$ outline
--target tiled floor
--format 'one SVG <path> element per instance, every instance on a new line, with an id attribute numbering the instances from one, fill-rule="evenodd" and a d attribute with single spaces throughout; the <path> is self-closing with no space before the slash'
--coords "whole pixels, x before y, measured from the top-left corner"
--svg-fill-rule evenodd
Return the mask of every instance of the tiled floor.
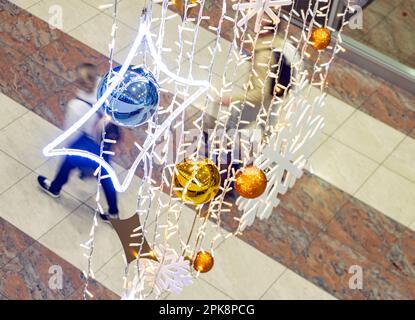
<path id="1" fill-rule="evenodd" d="M 325 114 L 326 124 L 323 136 L 312 156 L 310 170 L 282 200 L 282 204 L 268 221 L 260 221 L 240 238 L 232 238 L 219 244 L 215 252 L 217 258 L 213 271 L 201 277 L 178 298 L 183 299 L 342 299 L 415 298 L 412 247 L 415 241 L 415 218 L 415 176 L 412 163 L 415 159 L 415 136 L 407 136 L 415 127 L 415 121 L 407 111 L 414 106 L 406 94 L 395 93 L 387 96 L 408 119 L 377 116 L 373 109 L 383 106 L 380 85 L 372 83 L 362 90 L 358 78 L 367 78 L 351 68 L 343 68 L 341 75 L 354 79 L 350 88 L 333 77 L 332 95 L 328 96 Z M 52 110 L 48 108 L 55 103 L 42 97 L 35 103 L 22 94 L 17 96 L 9 84 L 0 96 L 5 116 L 0 118 L 0 217 L 11 223 L 34 240 L 19 235 L 19 250 L 28 254 L 18 258 L 16 263 L 24 264 L 44 250 L 49 249 L 81 271 L 85 266 L 84 251 L 79 245 L 87 240 L 94 206 L 95 183 L 75 181 L 67 186 L 58 202 L 37 191 L 34 179 L 38 173 L 53 173 L 58 161 L 45 159 L 40 152 L 45 143 L 59 132 L 60 118 L 63 109 Z M 53 43 L 43 38 L 42 47 L 48 45 L 49 49 L 41 50 L 43 56 L 33 57 L 43 74 L 53 74 L 60 79 L 52 81 L 62 86 L 73 81 L 73 62 L 59 57 L 60 64 L 50 63 L 66 42 L 72 41 L 70 46 L 100 61 L 105 61 L 96 52 L 107 54 L 109 37 L 96 37 L 104 30 L 109 30 L 111 19 L 109 11 L 101 11 L 97 8 L 103 1 L 71 0 L 64 11 L 72 21 L 63 30 L 81 42 L 72 40 L 66 35 L 57 33 Z M 122 292 L 123 263 L 120 245 L 112 229 L 101 223 L 97 229 L 97 248 L 93 262 L 93 269 L 98 281 L 120 296 Z M 122 59 L 135 34 L 136 16 L 130 8 L 139 8 L 138 1 L 122 0 L 120 6 L 120 38 L 116 57 Z M 1 294 L 12 296 L 14 272 L 24 278 L 23 287 L 35 279 L 23 276 L 22 267 L 10 266 L 3 268 L 17 254 L 8 252 L 9 261 L 0 260 Z M 354 264 L 363 265 L 365 272 L 365 290 L 357 292 L 349 290 L 347 268 Z M 13 1 L 47 21 L 47 1 Z M 196 64 L 207 64 L 207 47 L 215 38 L 205 29 L 195 57 Z M 121 196 L 121 209 L 126 216 L 135 210 L 135 191 Z M 19 43 L 15 44 L 0 37 L 0 41 L 10 45 L 8 49 L 3 48 L 0 56 L 26 54 Z M 75 298 L 80 286 L 78 282 L 63 296 Z M 38 298 L 59 298 L 47 289 L 44 294 L 32 294 Z M 190 227 L 192 212 L 189 208 L 188 217 L 182 220 L 185 229 Z M 72 19 L 73 13 L 83 8 L 83 14 Z M 230 217 L 222 226 L 229 228 L 233 225 Z M 201 69 L 193 68 L 196 78 Z M 68 94 L 59 102 L 64 106 Z M 214 69 L 216 76 L 220 77 L 220 69 Z M 223 40 L 222 49 L 230 44 Z M 35 247 L 29 250 L 33 241 L 37 241 Z M 4 75 L 0 83 L 6 83 L 7 79 Z M 53 98 L 56 91 L 48 91 Z M 25 108 L 13 100 L 18 100 Z"/>
<path id="2" fill-rule="evenodd" d="M 375 0 L 363 10 L 363 29 L 353 29 L 346 28 L 346 34 L 356 40 L 372 48 L 401 63 L 410 67 L 415 68 L 415 45 L 413 41 L 413 28 L 415 25 L 415 0 L 396 0 L 392 1 L 386 0 Z"/>

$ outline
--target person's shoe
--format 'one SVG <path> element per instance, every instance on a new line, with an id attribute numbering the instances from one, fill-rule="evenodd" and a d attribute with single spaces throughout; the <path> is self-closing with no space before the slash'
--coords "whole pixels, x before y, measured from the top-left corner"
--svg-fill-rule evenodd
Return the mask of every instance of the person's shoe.
<path id="1" fill-rule="evenodd" d="M 51 182 L 45 177 L 43 176 L 38 176 L 38 178 L 37 178 L 40 189 L 46 193 L 50 196 L 54 198 L 58 198 L 60 197 L 60 193 L 54 193 L 50 191 Z"/>
<path id="2" fill-rule="evenodd" d="M 112 219 L 119 219 L 119 217 L 118 213 L 116 214 L 112 214 L 106 213 L 104 214 L 100 214 L 100 218 L 105 222 L 109 224 L 110 224 L 110 219 L 109 221 L 110 217 Z"/>

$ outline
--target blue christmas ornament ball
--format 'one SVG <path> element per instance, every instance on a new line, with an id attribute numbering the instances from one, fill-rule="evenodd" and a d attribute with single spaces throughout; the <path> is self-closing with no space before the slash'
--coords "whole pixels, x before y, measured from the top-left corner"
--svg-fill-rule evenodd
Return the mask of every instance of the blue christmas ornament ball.
<path id="1" fill-rule="evenodd" d="M 159 86 L 153 74 L 149 71 L 141 67 L 137 67 L 131 65 L 125 74 L 123 80 L 111 94 L 107 100 L 106 107 L 108 108 L 108 112 L 116 123 L 122 126 L 129 127 L 137 127 L 147 122 L 153 116 L 157 109 L 159 102 Z M 111 73 L 107 73 L 100 83 L 98 90 L 98 100 L 104 93 Z M 113 72 L 119 72 L 122 66 L 118 66 L 113 69 Z"/>

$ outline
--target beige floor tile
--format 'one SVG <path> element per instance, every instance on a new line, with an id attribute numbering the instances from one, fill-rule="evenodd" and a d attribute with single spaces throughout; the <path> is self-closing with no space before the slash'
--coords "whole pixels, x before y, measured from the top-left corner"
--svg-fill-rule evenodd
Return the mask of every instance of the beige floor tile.
<path id="1" fill-rule="evenodd" d="M 276 282 L 265 294 L 262 298 L 264 300 L 336 300 L 336 298 L 332 296 L 312 283 L 307 280 L 296 274 L 292 271 L 287 269 L 281 277 Z"/>
<path id="2" fill-rule="evenodd" d="M 414 231 L 415 231 L 415 221 L 410 225 L 410 229 Z"/>
<path id="3" fill-rule="evenodd" d="M 74 29 L 93 17 L 100 13 L 99 11 L 86 4 L 80 0 L 43 0 L 30 7 L 29 11 L 41 19 L 45 21 L 49 22 L 54 15 L 54 11 L 50 10 L 54 6 L 59 6 L 62 10 L 62 31 L 67 32 Z"/>
<path id="4" fill-rule="evenodd" d="M 33 172 L 0 196 L 0 216 L 11 223 L 24 232 L 35 239 L 37 239 L 66 217 L 69 213 L 76 209 L 81 203 L 66 193 L 62 193 L 60 199 L 54 199 L 42 192 L 38 187 L 35 173 Z"/>
<path id="5" fill-rule="evenodd" d="M 123 255 L 124 255 L 122 250 L 115 254 L 109 261 L 96 272 L 96 280 L 120 296 L 124 293 L 123 286 L 124 281 L 123 278 L 125 274 L 125 264 Z M 131 265 L 128 279 L 131 281 L 133 278 L 133 267 L 134 261 Z"/>
<path id="6" fill-rule="evenodd" d="M 270 285 L 280 276 L 285 269 L 285 267 L 239 239 L 231 237 L 220 245 L 215 254 L 216 259 L 213 269 L 208 273 L 199 276 L 234 299 L 259 299 Z"/>
<path id="7" fill-rule="evenodd" d="M 406 226 L 409 226 L 415 219 L 415 184 L 404 178 L 381 166 L 356 194 L 356 197 L 383 213 Z"/>
<path id="8" fill-rule="evenodd" d="M 0 129 L 4 128 L 5 127 L 29 111 L 29 110 L 19 104 L 5 95 L 0 93 L 0 103 L 2 110 L 2 114 L 0 118 Z"/>
<path id="9" fill-rule="evenodd" d="M 42 149 L 51 141 L 58 136 L 60 130 L 48 122 L 32 112 L 24 114 L 24 115 L 2 130 L 0 136 L 0 149 L 33 170 L 37 168 L 48 160 L 42 153 Z"/>
<path id="10" fill-rule="evenodd" d="M 84 256 L 84 253 L 88 254 L 87 250 L 80 246 L 89 240 L 89 236 L 93 221 L 93 217 L 94 211 L 85 205 L 83 205 L 74 212 L 68 216 L 39 239 L 39 242 L 81 270 L 86 270 L 87 266 L 87 260 Z M 97 228 L 95 230 L 94 252 L 92 260 L 92 269 L 95 273 L 121 249 L 121 244 L 115 232 L 110 225 L 106 224 L 99 219 Z"/>
<path id="11" fill-rule="evenodd" d="M 111 40 L 112 20 L 108 15 L 101 13 L 68 33 L 70 35 L 87 45 L 105 55 L 109 56 L 109 44 Z M 118 52 L 134 41 L 137 34 L 135 30 L 127 26 L 122 23 L 118 23 L 117 36 L 115 52 Z"/>
<path id="12" fill-rule="evenodd" d="M 407 137 L 392 153 L 385 161 L 383 165 L 387 168 L 405 177 L 415 183 L 415 140 L 409 137 Z"/>
<path id="13" fill-rule="evenodd" d="M 360 111 L 356 111 L 333 135 L 334 138 L 356 150 L 379 163 L 382 162 L 405 137 L 405 135 L 370 116 Z"/>
<path id="14" fill-rule="evenodd" d="M 96 9 L 109 14 L 112 14 L 112 10 L 113 0 L 81 0 L 85 3 Z M 118 0 L 119 4 L 120 3 L 124 0 Z"/>
<path id="15" fill-rule="evenodd" d="M 30 173 L 30 170 L 14 159 L 10 157 L 6 154 L 0 151 L 0 194 L 5 191 L 25 176 Z"/>
<path id="16" fill-rule="evenodd" d="M 117 10 L 117 16 L 119 20 L 133 29 L 138 30 L 142 11 L 145 6 L 146 2 L 145 0 L 124 0 L 119 3 Z M 157 4 L 153 4 L 153 17 L 160 17 L 161 13 L 161 6 Z M 112 14 L 112 9 L 105 11 Z M 158 25 L 158 22 L 155 22 L 154 25 Z"/>
<path id="17" fill-rule="evenodd" d="M 325 120 L 325 125 L 323 129 L 323 132 L 328 135 L 332 135 L 341 125 L 348 118 L 355 112 L 357 111 L 357 109 L 338 99 L 330 95 L 326 95 L 325 106 L 323 109 L 322 114 Z M 310 102 L 310 103 L 314 101 L 314 99 L 321 95 L 321 91 L 315 87 L 311 87 L 307 98 Z"/>
<path id="18" fill-rule="evenodd" d="M 373 161 L 331 138 L 329 138 L 314 152 L 310 159 L 311 172 L 350 194 L 354 194 L 356 191 L 371 174 L 375 171 L 377 164 Z"/>
<path id="19" fill-rule="evenodd" d="M 188 300 L 186 301 L 193 300 L 231 300 L 231 298 L 207 282 L 201 279 L 195 279 L 191 286 L 185 287 L 182 293 L 178 295 L 172 294 L 168 296 L 167 300 Z"/>
<path id="20" fill-rule="evenodd" d="M 26 9 L 32 6 L 40 1 L 41 0 L 11 0 L 9 1 L 24 9 Z"/>

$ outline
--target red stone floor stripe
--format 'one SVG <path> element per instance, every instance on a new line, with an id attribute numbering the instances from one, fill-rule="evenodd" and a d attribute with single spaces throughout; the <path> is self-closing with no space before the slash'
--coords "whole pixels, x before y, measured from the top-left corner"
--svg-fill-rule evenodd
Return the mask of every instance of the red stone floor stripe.
<path id="1" fill-rule="evenodd" d="M 65 299 L 72 300 L 79 300 L 83 299 L 84 278 L 81 271 L 18 229 L 0 217 L 0 299 L 17 300 L 33 300 L 46 299 L 61 300 Z M 106 300 L 119 299 L 117 295 L 100 284 L 95 281 L 91 281 L 88 290 L 94 295 L 94 299 Z M 54 289 L 50 287 L 49 282 L 52 275 L 48 270 L 53 266 L 59 266 L 62 270 L 62 289 Z"/>
<path id="2" fill-rule="evenodd" d="M 415 258 L 413 252 L 415 233 L 379 212 L 310 173 L 306 173 L 288 193 L 281 198 L 281 203 L 269 220 L 256 222 L 241 238 L 259 250 L 338 298 L 343 299 L 415 299 Z M 47 26 L 38 19 L 4 0 L 0 0 L 1 33 L 0 38 L 0 87 L 1 91 L 57 126 L 61 126 L 64 106 L 77 87 L 73 75 L 76 64 L 83 57 L 88 61 L 101 64 L 104 71 L 106 66 L 106 58 L 80 42 L 59 31 L 54 31 L 54 37 L 45 35 Z M 145 137 L 144 129 L 126 130 L 122 148 L 117 152 L 122 154 L 121 164 L 127 167 L 137 152 L 129 146 L 134 141 L 142 142 Z M 349 289 L 348 282 L 351 275 L 347 272 L 352 265 L 361 265 L 364 272 L 364 286 L 362 290 Z M 362 93 L 348 93 L 348 87 L 338 86 L 332 90 L 353 100 L 362 99 Z M 223 217 L 223 227 L 230 230 L 235 227 L 233 217 L 240 215 L 235 208 L 230 214 Z M 358 84 L 363 76 L 354 71 L 341 75 Z M 370 96 L 376 88 L 369 89 L 356 86 L 356 90 Z M 198 111 L 194 108 L 187 114 L 186 119 L 195 119 Z M 35 53 L 27 54 L 20 49 L 26 45 L 30 48 L 36 48 Z M 35 257 L 38 247 L 27 251 L 27 259 Z M 162 102 L 167 104 L 171 96 L 165 95 Z M 212 125 L 214 119 L 206 118 L 207 126 Z M 229 194 L 229 201 L 235 200 L 235 195 Z M 18 246 L 24 247 L 25 243 L 22 239 Z M 14 274 L 8 271 L 7 276 Z M 154 176 L 158 182 L 160 177 Z"/>

